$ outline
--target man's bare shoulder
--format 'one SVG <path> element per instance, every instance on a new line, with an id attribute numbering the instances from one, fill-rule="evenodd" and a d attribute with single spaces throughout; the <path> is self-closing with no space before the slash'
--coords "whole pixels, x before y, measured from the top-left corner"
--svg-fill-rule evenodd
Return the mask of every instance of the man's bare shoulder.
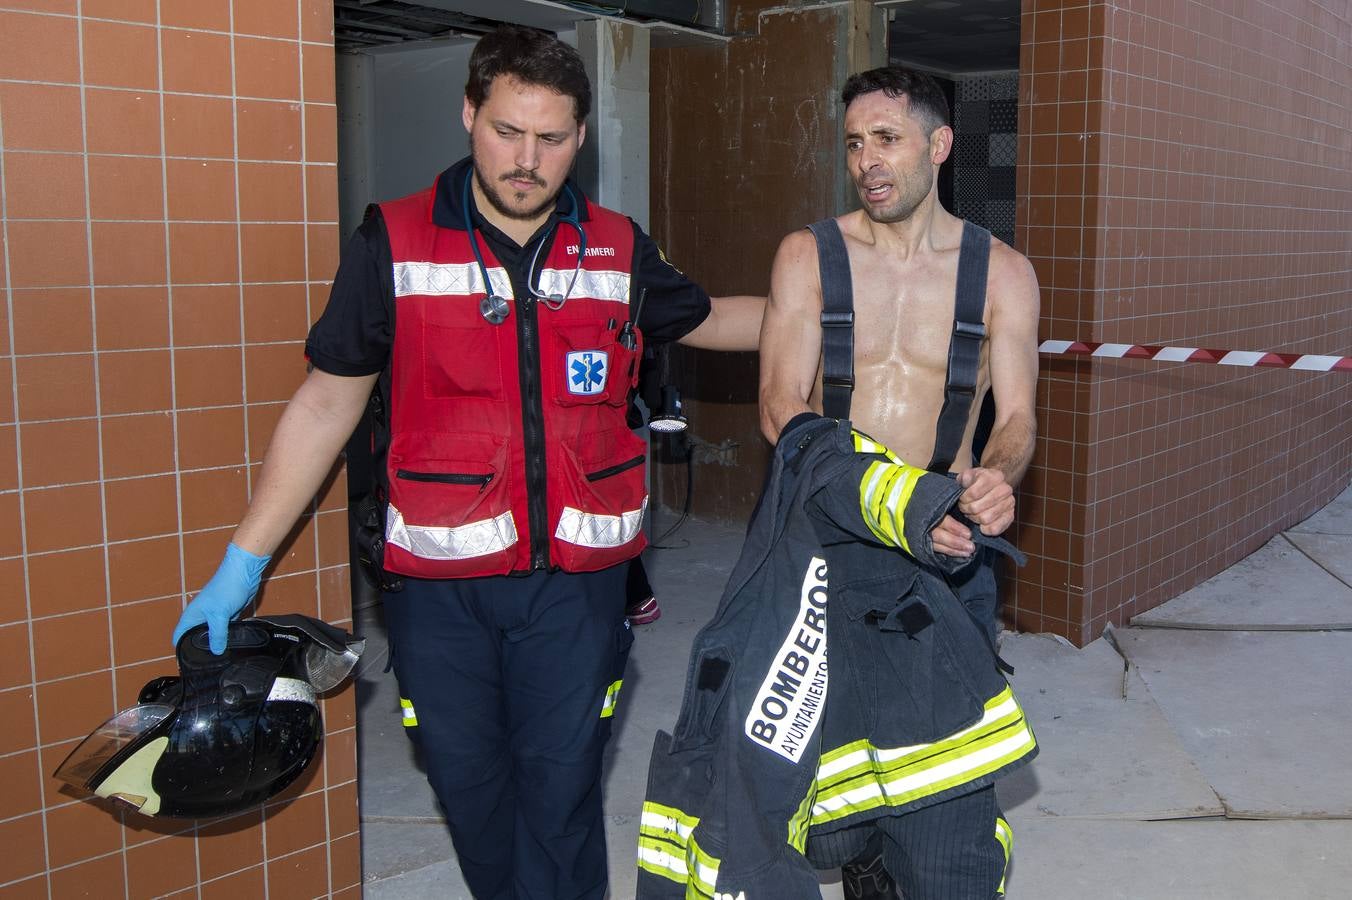
<path id="1" fill-rule="evenodd" d="M 1021 253 L 1002 241 L 992 238 L 988 277 L 988 293 L 993 302 L 1009 305 L 1026 306 L 1030 304 L 1035 311 L 1039 302 L 1037 278 L 1031 262 Z"/>
<path id="2" fill-rule="evenodd" d="M 875 237 L 873 233 L 870 220 L 862 210 L 856 210 L 836 217 L 835 220 L 848 246 L 851 241 L 869 245 L 875 244 Z"/>
<path id="3" fill-rule="evenodd" d="M 1029 260 L 1021 253 L 998 238 L 992 237 L 990 257 L 990 269 L 993 273 L 998 271 L 1003 277 L 1018 276 L 1025 276 L 1033 274 L 1033 269 Z"/>
<path id="4" fill-rule="evenodd" d="M 808 258 L 815 260 L 816 252 L 816 243 L 812 234 L 805 226 L 788 233 L 781 240 L 776 256 L 775 263 L 777 267 L 781 262 L 800 265 Z"/>
<path id="5" fill-rule="evenodd" d="M 769 305 L 769 309 L 805 308 L 815 306 L 820 309 L 821 299 L 820 279 L 815 238 L 805 227 L 789 233 L 781 241 L 772 265 Z"/>
<path id="6" fill-rule="evenodd" d="M 818 280 L 817 273 L 818 269 L 816 241 L 812 234 L 805 227 L 788 233 L 781 241 L 773 261 L 772 278 L 779 278 L 786 275 L 799 279 L 811 275 L 810 286 L 816 287 Z"/>

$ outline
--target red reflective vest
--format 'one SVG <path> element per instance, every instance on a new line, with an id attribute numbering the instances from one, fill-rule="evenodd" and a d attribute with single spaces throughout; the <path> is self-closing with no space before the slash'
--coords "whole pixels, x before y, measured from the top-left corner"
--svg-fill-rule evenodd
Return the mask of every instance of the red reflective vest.
<path id="1" fill-rule="evenodd" d="M 387 486 L 383 564 L 388 572 L 423 578 L 477 577 L 546 568 L 591 572 L 635 557 L 646 543 L 641 525 L 647 502 L 645 479 L 646 444 L 627 427 L 625 414 L 630 390 L 636 385 L 639 352 L 623 346 L 618 338 L 630 311 L 635 229 L 628 218 L 587 202 L 586 251 L 579 268 L 577 234 L 569 223 L 559 223 L 536 268 L 540 293 L 563 295 L 576 274 L 569 297 L 557 311 L 532 298 L 514 298 L 507 272 L 480 237 L 477 242 L 495 294 L 511 301 L 511 313 L 503 324 L 492 325 L 479 314 L 485 281 L 465 231 L 438 227 L 431 219 L 435 188 L 381 206 L 393 260 L 395 320 L 388 407 L 389 443 L 383 469 Z"/>

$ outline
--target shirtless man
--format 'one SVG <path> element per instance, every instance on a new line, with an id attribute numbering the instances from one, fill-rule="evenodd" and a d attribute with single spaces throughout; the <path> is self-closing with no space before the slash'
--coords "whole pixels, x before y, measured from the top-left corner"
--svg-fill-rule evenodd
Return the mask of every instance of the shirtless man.
<path id="1" fill-rule="evenodd" d="M 854 300 L 854 383 L 851 422 L 913 465 L 925 465 L 934 451 L 938 415 L 943 406 L 963 222 L 940 206 L 935 188 L 939 167 L 951 151 L 954 139 L 943 94 L 931 77 L 894 66 L 851 76 L 844 88 L 846 161 L 863 208 L 836 218 L 848 253 Z M 1036 333 L 1040 295 L 1033 270 L 1026 258 L 1002 242 L 991 240 L 984 321 L 987 336 L 981 350 L 976 393 L 952 470 L 964 490 L 957 508 L 986 535 L 999 535 L 1014 520 L 1014 489 L 1029 464 L 1035 439 L 1034 390 L 1038 367 Z M 793 416 L 806 411 L 822 412 L 822 292 L 816 243 L 810 232 L 801 229 L 783 239 L 775 259 L 760 345 L 760 417 L 763 434 L 773 443 Z M 994 578 L 985 559 L 965 569 L 956 591 L 994 633 Z M 934 550 L 958 558 L 977 552 L 968 528 L 950 515 L 932 533 Z M 973 465 L 972 444 L 982 400 L 988 390 L 994 394 L 996 417 L 979 465 Z M 898 872 L 907 896 L 982 896 L 968 885 L 952 893 L 932 893 L 933 883 L 908 885 L 909 878 Z M 973 827 L 990 830 L 990 819 Z"/>

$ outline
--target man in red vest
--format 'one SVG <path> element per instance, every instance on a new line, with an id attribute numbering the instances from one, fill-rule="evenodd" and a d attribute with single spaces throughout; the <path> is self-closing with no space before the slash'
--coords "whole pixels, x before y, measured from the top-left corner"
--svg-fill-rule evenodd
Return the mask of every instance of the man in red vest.
<path id="1" fill-rule="evenodd" d="M 632 636 L 625 618 L 625 564 L 643 548 L 645 444 L 628 429 L 625 415 L 644 343 L 680 342 L 710 349 L 755 349 L 764 298 L 714 300 L 672 266 L 633 220 L 592 203 L 568 176 L 585 135 L 591 90 L 579 54 L 551 36 L 521 27 L 502 27 L 480 40 L 472 55 L 462 114 L 472 151 L 419 194 L 372 207 L 345 249 L 327 308 L 310 333 L 305 350 L 313 368 L 278 422 L 250 505 L 219 570 L 183 613 L 173 639 L 197 623 L 208 622 L 212 650 L 224 650 L 227 622 L 252 600 L 271 555 L 307 507 L 364 411 L 372 414 L 376 474 L 363 550 L 385 586 L 384 609 L 406 727 L 423 748 L 428 777 L 445 812 L 465 879 L 476 898 L 600 898 L 607 887 L 600 784 L 601 762 Z"/>

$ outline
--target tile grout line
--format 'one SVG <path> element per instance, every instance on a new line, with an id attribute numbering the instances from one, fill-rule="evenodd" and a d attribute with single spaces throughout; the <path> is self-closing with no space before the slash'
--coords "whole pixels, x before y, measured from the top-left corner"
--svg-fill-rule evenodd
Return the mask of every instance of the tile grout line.
<path id="1" fill-rule="evenodd" d="M 242 216 L 240 202 L 240 153 L 238 80 L 235 8 L 233 2 L 229 8 L 229 26 L 228 35 L 230 66 L 230 88 L 233 150 L 231 162 L 234 176 L 235 231 L 236 249 L 235 259 L 237 284 L 236 297 L 239 324 L 240 394 L 244 451 L 243 455 L 244 477 L 247 499 L 252 499 L 253 474 L 250 464 L 250 454 L 248 402 L 247 345 L 244 298 L 243 228 L 240 222 Z M 270 900 L 270 878 L 267 842 L 267 822 L 264 809 L 260 807 L 257 821 L 262 852 L 261 865 L 263 877 L 263 900 Z M 251 614 L 256 613 L 256 596 L 244 609 Z"/>
<path id="2" fill-rule="evenodd" d="M 169 409 L 175 501 L 177 559 L 179 580 L 179 612 L 186 608 L 187 593 L 186 556 L 183 525 L 182 472 L 176 365 L 177 351 L 174 329 L 174 281 L 169 202 L 167 130 L 164 76 L 163 11 L 161 0 L 155 0 L 155 35 L 157 59 L 157 85 L 161 190 L 161 211 L 163 216 L 165 309 L 169 362 Z M 193 857 L 196 896 L 201 899 L 200 823 L 194 822 L 190 830 L 194 838 Z M 176 649 L 171 658 L 173 667 L 177 668 Z"/>
<path id="3" fill-rule="evenodd" d="M 82 163 L 84 182 L 84 198 L 87 286 L 91 317 L 90 354 L 93 369 L 94 419 L 98 423 L 101 409 L 100 370 L 97 335 L 97 318 L 94 286 L 96 282 L 89 159 L 88 88 L 86 83 L 84 58 L 86 33 L 83 12 L 84 0 L 76 0 L 76 24 L 82 139 Z M 104 612 L 107 625 L 109 676 L 113 694 L 113 712 L 116 713 L 118 678 L 113 658 L 114 636 L 108 581 L 108 517 L 106 499 L 102 484 L 103 465 L 102 440 L 98 437 L 98 454 L 101 555 L 104 567 Z M 130 893 L 129 871 L 126 862 L 127 838 L 125 828 L 119 828 L 119 849 L 124 893 Z M 50 875 L 48 879 L 49 895 L 52 889 Z M 50 851 L 46 865 L 51 869 Z M 41 727 L 39 721 L 39 743 L 41 743 Z M 123 821 L 120 813 L 117 817 L 120 825 Z M 47 803 L 44 790 L 43 803 Z"/>
<path id="4" fill-rule="evenodd" d="M 44 867 L 49 866 L 50 854 L 50 840 L 47 830 L 46 778 L 42 777 L 41 746 L 32 607 L 31 578 L 28 556 L 28 533 L 26 517 L 21 438 L 19 424 L 19 381 L 14 343 L 15 335 L 13 308 L 12 264 L 10 256 L 9 223 L 7 212 L 7 191 L 0 190 L 0 229 L 3 233 L 6 311 L 10 359 L 12 416 L 13 420 L 20 542 L 27 623 L 28 660 L 30 671 L 28 682 L 33 720 L 33 749 L 39 772 L 39 807 L 37 814 L 41 823 Z M 0 152 L 0 189 L 5 185 L 4 153 Z M 4 119 L 0 115 L 0 149 L 5 148 L 3 127 Z M 50 876 L 45 879 L 50 899 Z"/>
<path id="5" fill-rule="evenodd" d="M 303 223 L 302 247 L 304 256 L 305 297 L 307 318 L 309 323 L 310 284 L 315 274 L 310 271 L 311 258 L 310 247 L 311 231 L 308 189 L 308 125 L 303 34 L 304 28 L 304 0 L 294 0 L 296 50 L 300 125 L 301 216 Z M 334 892 L 333 873 L 334 869 L 332 823 L 330 814 L 329 775 L 329 759 L 326 753 L 323 762 L 323 788 L 321 792 L 323 805 L 327 891 L 330 897 Z M 311 539 L 314 557 L 314 574 L 315 608 L 317 618 L 323 619 L 323 598 L 320 556 L 320 503 L 317 496 L 311 500 Z M 249 447 L 246 415 L 246 460 L 252 457 Z"/>

